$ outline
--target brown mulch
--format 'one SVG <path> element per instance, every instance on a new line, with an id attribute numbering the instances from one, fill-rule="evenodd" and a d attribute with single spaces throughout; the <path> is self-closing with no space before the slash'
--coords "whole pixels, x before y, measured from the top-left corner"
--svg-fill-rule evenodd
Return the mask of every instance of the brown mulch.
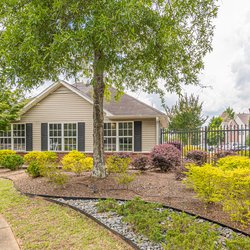
<path id="1" fill-rule="evenodd" d="M 175 175 L 172 173 L 151 172 L 149 171 L 138 174 L 134 182 L 130 184 L 128 191 L 125 187 L 117 185 L 115 180 L 115 176 L 111 175 L 104 179 L 98 179 L 91 177 L 91 173 L 85 173 L 79 177 L 71 174 L 68 183 L 63 187 L 57 187 L 53 184 L 48 182 L 46 178 L 32 178 L 27 175 L 24 170 L 12 172 L 0 168 L 0 177 L 9 178 L 14 181 L 16 188 L 25 193 L 39 194 L 57 196 L 104 198 L 131 199 L 138 196 L 147 201 L 159 202 L 165 205 L 169 206 L 190 212 L 227 225 L 250 234 L 250 226 L 244 227 L 239 223 L 231 221 L 229 215 L 222 211 L 221 205 L 213 204 L 207 207 L 195 197 L 195 193 L 191 190 L 186 188 L 184 184 L 180 181 L 175 180 Z"/>

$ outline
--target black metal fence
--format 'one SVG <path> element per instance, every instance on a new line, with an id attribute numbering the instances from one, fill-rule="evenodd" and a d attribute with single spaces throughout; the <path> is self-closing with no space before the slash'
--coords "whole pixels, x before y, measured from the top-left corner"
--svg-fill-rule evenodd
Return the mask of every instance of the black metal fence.
<path id="1" fill-rule="evenodd" d="M 189 130 L 171 131 L 167 129 L 161 129 L 161 143 L 170 143 L 179 142 L 181 143 L 182 153 L 183 158 L 186 156 L 187 152 L 195 150 L 201 150 L 205 151 L 209 154 L 208 161 L 209 162 L 214 159 L 214 156 L 221 152 L 229 151 L 233 151 L 237 154 L 250 157 L 250 126 L 227 126 L 223 127 L 217 128 L 212 128 L 204 127 L 197 129 Z"/>

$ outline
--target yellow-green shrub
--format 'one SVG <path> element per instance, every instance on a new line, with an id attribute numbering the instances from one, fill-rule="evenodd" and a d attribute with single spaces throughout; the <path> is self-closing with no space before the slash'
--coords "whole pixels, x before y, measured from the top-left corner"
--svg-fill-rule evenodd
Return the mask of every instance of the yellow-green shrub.
<path id="1" fill-rule="evenodd" d="M 109 156 L 106 161 L 106 168 L 108 173 L 124 173 L 126 172 L 131 161 L 132 160 L 128 157 L 125 157 L 123 158 L 118 155 L 111 155 L 113 156 Z"/>
<path id="2" fill-rule="evenodd" d="M 62 166 L 64 170 L 76 173 L 78 175 L 85 171 L 91 171 L 93 167 L 93 158 L 89 157 L 86 157 L 86 155 L 80 152 L 76 151 L 72 151 L 63 157 L 62 162 Z"/>
<path id="3" fill-rule="evenodd" d="M 54 152 L 48 152 L 50 151 L 43 152 L 37 151 L 33 151 L 28 153 L 24 156 L 25 163 L 28 165 L 32 162 L 37 162 L 41 164 L 48 163 L 55 163 L 57 160 L 57 154 Z"/>
<path id="4" fill-rule="evenodd" d="M 223 170 L 231 170 L 239 168 L 243 169 L 244 168 L 250 169 L 250 158 L 242 156 L 229 156 L 219 159 L 216 165 L 218 167 Z"/>
<path id="5" fill-rule="evenodd" d="M 242 223 L 250 223 L 250 169 L 248 164 L 250 160 L 247 157 L 231 156 L 219 160 L 217 166 L 214 166 L 207 164 L 201 167 L 193 165 L 187 167 L 189 171 L 185 173 L 188 176 L 185 182 L 188 187 L 192 187 L 200 199 L 205 202 L 219 202 L 223 205 L 223 210 L 228 212 L 230 215 L 232 220 L 240 221 Z"/>
<path id="6" fill-rule="evenodd" d="M 68 180 L 68 176 L 64 173 L 61 172 L 55 164 L 52 165 L 48 167 L 43 168 L 43 176 L 47 177 L 49 181 L 59 186 L 63 186 Z"/>
<path id="7" fill-rule="evenodd" d="M 218 168 L 213 166 L 209 164 L 206 164 L 202 167 L 194 165 L 193 166 L 192 164 L 185 167 L 189 170 L 188 171 L 184 173 L 186 174 L 187 178 L 184 182 L 187 186 L 193 188 L 198 198 L 207 203 L 212 202 L 217 202 L 221 200 L 221 190 L 218 188 L 220 184 L 220 181 L 223 177 L 223 171 Z"/>
<path id="8" fill-rule="evenodd" d="M 0 150 L 0 163 L 4 156 L 5 157 L 7 155 L 14 155 L 17 153 L 15 151 L 11 150 Z"/>
<path id="9" fill-rule="evenodd" d="M 123 185 L 125 185 L 128 190 L 128 188 L 129 184 L 135 180 L 136 175 L 134 174 L 129 174 L 125 172 L 126 173 L 120 173 L 116 178 L 117 183 Z"/>
<path id="10" fill-rule="evenodd" d="M 224 177 L 221 181 L 220 186 L 221 191 L 223 195 L 221 200 L 224 210 L 228 212 L 233 220 L 240 221 L 241 223 L 245 223 L 250 222 L 250 169 L 244 169 L 238 168 L 231 171 L 224 171 Z"/>
<path id="11" fill-rule="evenodd" d="M 55 164 L 57 160 L 57 154 L 54 152 L 48 152 L 32 151 L 25 155 L 24 158 L 25 164 L 29 165 L 28 166 L 27 169 L 27 173 L 31 176 L 33 177 L 46 176 L 46 174 L 48 170 L 48 168 L 54 167 Z"/>

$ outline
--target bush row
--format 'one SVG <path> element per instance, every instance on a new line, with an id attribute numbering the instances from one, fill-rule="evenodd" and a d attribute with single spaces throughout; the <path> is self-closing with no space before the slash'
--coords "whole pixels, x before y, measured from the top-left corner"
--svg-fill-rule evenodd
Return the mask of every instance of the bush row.
<path id="1" fill-rule="evenodd" d="M 224 211 L 228 212 L 233 220 L 243 223 L 250 223 L 250 160 L 248 157 L 238 156 L 227 156 L 227 157 L 219 159 L 216 165 L 205 164 L 201 167 L 196 165 L 191 165 L 187 167 L 189 171 L 186 172 L 187 179 L 185 180 L 186 186 L 193 188 L 197 195 L 203 202 L 208 203 L 214 202 L 222 204 Z"/>
<path id="2" fill-rule="evenodd" d="M 23 157 L 20 156 L 16 154 L 16 152 L 12 150 L 0 150 L 0 166 L 6 168 L 7 168 L 13 171 L 18 169 L 19 168 L 24 164 Z"/>

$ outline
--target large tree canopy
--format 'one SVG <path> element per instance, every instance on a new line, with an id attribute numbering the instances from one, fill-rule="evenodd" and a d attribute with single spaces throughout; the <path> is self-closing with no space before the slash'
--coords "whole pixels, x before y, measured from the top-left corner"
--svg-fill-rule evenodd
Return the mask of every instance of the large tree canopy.
<path id="1" fill-rule="evenodd" d="M 102 103 L 105 85 L 112 85 L 120 90 L 125 87 L 135 90 L 140 89 L 149 93 L 160 92 L 158 85 L 159 78 L 165 81 L 165 90 L 181 92 L 181 84 L 198 84 L 197 75 L 203 67 L 203 58 L 211 49 L 211 41 L 213 33 L 212 19 L 217 15 L 217 0 L 157 0 L 153 1 L 145 0 L 88 0 L 84 1 L 74 0 L 0 0 L 0 26 L 2 30 L 0 37 L 0 48 L 1 78 L 23 86 L 28 89 L 39 85 L 45 80 L 57 80 L 59 76 L 72 77 L 84 75 L 92 79 L 94 90 L 94 148 L 94 176 L 105 176 L 103 158 L 103 107 Z"/>

